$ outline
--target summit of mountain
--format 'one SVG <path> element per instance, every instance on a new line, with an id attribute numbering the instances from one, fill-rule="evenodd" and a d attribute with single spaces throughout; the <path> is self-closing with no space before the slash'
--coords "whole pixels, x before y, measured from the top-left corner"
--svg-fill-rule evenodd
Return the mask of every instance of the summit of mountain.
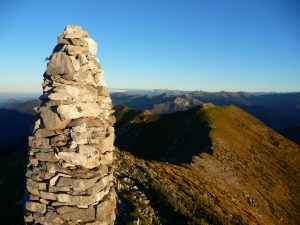
<path id="1" fill-rule="evenodd" d="M 127 174 L 132 181 L 149 199 L 151 207 L 157 211 L 156 218 L 168 225 L 168 218 L 178 217 L 177 223 L 172 220 L 172 224 L 188 224 L 187 221 L 192 224 L 299 224 L 300 174 L 300 147 L 274 131 L 259 120 L 236 106 L 216 106 L 212 104 L 205 104 L 186 111 L 179 111 L 171 114 L 159 115 L 152 113 L 145 113 L 127 108 L 125 113 L 123 108 L 122 118 L 118 118 L 120 114 L 116 109 L 117 129 L 122 132 L 117 133 L 116 145 L 120 150 L 121 169 L 117 170 L 120 174 Z M 158 201 L 164 201 L 164 207 L 158 205 L 154 199 L 159 197 Z M 136 171 L 128 174 L 125 168 Z M 198 214 L 200 208 L 202 213 Z"/>

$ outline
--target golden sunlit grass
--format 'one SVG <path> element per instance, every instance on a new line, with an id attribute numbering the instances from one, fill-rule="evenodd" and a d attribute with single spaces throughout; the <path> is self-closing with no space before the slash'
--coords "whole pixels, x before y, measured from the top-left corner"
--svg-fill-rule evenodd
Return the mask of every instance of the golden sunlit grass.
<path id="1" fill-rule="evenodd" d="M 300 162 L 299 157 L 299 146 L 293 143 L 269 128 L 254 117 L 235 106 L 209 106 L 157 117 L 152 114 L 138 115 L 132 118 L 133 123 L 130 128 L 121 135 L 120 149 L 127 139 L 133 138 L 134 142 L 142 144 L 133 146 L 127 143 L 123 146 L 134 155 L 138 155 L 139 159 L 125 152 L 120 152 L 120 158 L 125 155 L 135 162 L 132 166 L 133 174 L 139 174 L 136 179 L 141 179 L 141 185 L 150 196 L 154 196 L 164 203 L 164 206 L 158 205 L 162 222 L 176 216 L 179 225 L 183 221 L 189 224 L 282 224 L 297 224 L 299 220 L 299 190 L 299 182 L 300 178 L 299 169 Z M 164 154 L 169 145 L 173 143 L 173 131 L 180 132 L 186 129 L 184 142 L 179 152 L 172 152 L 162 160 L 158 157 Z M 183 160 L 189 152 L 193 152 L 192 164 L 181 164 L 187 161 L 178 159 L 172 162 L 173 154 L 181 154 Z M 201 145 L 195 145 L 195 143 L 207 142 L 205 138 L 209 138 L 212 149 L 212 154 L 202 153 Z M 191 118 L 188 128 L 179 124 Z M 159 156 L 151 154 L 159 149 Z"/>

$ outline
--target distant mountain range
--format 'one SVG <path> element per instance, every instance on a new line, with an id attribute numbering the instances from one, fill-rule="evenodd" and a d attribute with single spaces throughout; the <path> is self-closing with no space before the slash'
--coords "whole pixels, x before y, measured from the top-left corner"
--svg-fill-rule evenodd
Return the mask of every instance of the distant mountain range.
<path id="1" fill-rule="evenodd" d="M 124 90 L 121 92 L 114 92 L 110 94 L 113 101 L 114 106 L 125 105 L 137 110 L 147 110 L 152 113 L 159 114 L 167 114 L 179 111 L 184 111 L 209 102 L 218 105 L 236 105 L 258 118 L 273 129 L 279 132 L 300 145 L 300 136 L 298 135 L 300 131 L 300 93 L 264 93 L 264 94 L 241 92 L 209 92 L 197 91 L 193 92 L 161 90 L 159 89 L 154 91 L 134 90 Z M 2 135 L 1 142 L 0 154 L 9 151 L 4 140 L 10 140 L 15 137 L 17 141 L 23 139 L 30 133 L 30 125 L 32 125 L 34 112 L 33 108 L 40 104 L 39 99 L 28 100 L 28 96 L 24 96 L 19 98 L 15 99 L 2 99 L 0 102 L 1 113 L 0 118 L 0 123 L 1 127 L 7 126 L 5 124 L 10 122 L 10 128 Z M 15 114 L 16 119 L 12 118 Z M 7 117 L 11 118 L 8 122 Z"/>
<path id="2" fill-rule="evenodd" d="M 13 150 L 21 146 L 23 146 L 31 132 L 35 119 L 33 107 L 34 107 L 40 104 L 39 100 L 31 100 L 27 101 L 9 101 L 9 104 L 5 104 L 4 108 L 0 108 L 0 125 L 1 129 L 0 144 L 0 156 L 9 153 Z"/>
<path id="3" fill-rule="evenodd" d="M 268 125 L 277 130 L 300 125 L 300 93 L 268 94 L 259 95 L 245 92 L 204 92 L 199 91 L 182 94 L 183 95 L 163 94 L 154 96 L 134 94 L 129 94 L 125 92 L 119 93 L 112 93 L 111 96 L 115 105 L 125 105 L 137 109 L 146 109 L 160 114 L 163 113 L 169 113 L 180 110 L 185 110 L 202 104 L 210 102 L 217 105 L 228 105 L 232 104 L 240 107 L 264 121 Z"/>

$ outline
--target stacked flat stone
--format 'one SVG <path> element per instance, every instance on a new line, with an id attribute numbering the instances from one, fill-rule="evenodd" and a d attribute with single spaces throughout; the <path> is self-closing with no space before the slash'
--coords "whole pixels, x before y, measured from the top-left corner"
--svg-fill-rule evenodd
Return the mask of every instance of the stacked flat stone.
<path id="1" fill-rule="evenodd" d="M 97 46 L 94 40 L 89 37 L 88 33 L 77 26 L 69 25 L 58 39 L 58 43 L 50 57 L 44 76 L 42 102 L 41 106 L 37 108 L 38 118 L 35 124 L 33 135 L 29 137 L 29 159 L 26 176 L 27 180 L 27 192 L 25 210 L 25 224 L 81 224 L 98 225 L 114 224 L 115 217 L 116 197 L 113 180 L 114 142 L 114 128 L 115 118 L 112 114 L 112 104 L 108 89 L 103 78 L 103 72 L 96 58 Z"/>

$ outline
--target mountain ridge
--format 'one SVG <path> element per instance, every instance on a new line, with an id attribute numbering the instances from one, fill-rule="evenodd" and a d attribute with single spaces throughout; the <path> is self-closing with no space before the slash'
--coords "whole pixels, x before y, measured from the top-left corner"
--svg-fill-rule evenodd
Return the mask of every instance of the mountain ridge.
<path id="1" fill-rule="evenodd" d="M 187 111 L 158 116 L 152 113 L 144 115 L 143 112 L 132 114 L 132 117 L 123 117 L 130 120 L 128 129 L 123 129 L 123 133 L 117 135 L 116 146 L 122 151 L 129 151 L 134 160 L 144 165 L 142 170 L 152 174 L 156 185 L 160 185 L 169 195 L 182 196 L 188 199 L 195 199 L 185 194 L 184 183 L 179 183 L 184 179 L 193 184 L 193 190 L 203 190 L 202 195 L 209 192 L 214 202 L 212 211 L 218 222 L 213 222 L 208 219 L 203 219 L 209 224 L 235 224 L 231 221 L 239 217 L 240 224 L 299 224 L 298 200 L 300 197 L 298 192 L 300 175 L 299 170 L 300 161 L 299 156 L 300 147 L 277 133 L 254 117 L 235 106 L 216 106 L 208 104 Z M 190 117 L 192 113 L 201 123 L 197 123 L 198 129 L 188 131 L 185 137 L 184 148 L 173 146 L 176 138 L 165 130 L 176 133 L 178 129 L 184 130 L 183 125 L 176 128 L 176 124 L 165 123 L 166 117 L 176 116 L 177 122 L 181 121 L 185 116 Z M 202 220 L 194 214 L 182 204 L 183 210 L 182 215 L 187 216 L 197 224 Z M 191 140 L 195 142 L 203 140 L 207 137 L 211 140 L 205 145 L 192 145 Z M 170 192 L 166 189 L 166 185 L 178 185 L 178 190 Z M 134 147 L 127 140 L 132 140 L 137 143 Z M 160 176 L 165 182 L 157 180 L 156 176 Z M 181 156 L 181 161 L 171 155 Z M 209 129 L 200 134 L 205 127 Z M 163 141 L 169 142 L 169 146 L 165 145 Z M 142 125 L 144 126 L 140 133 L 139 129 Z M 164 171 L 175 171 L 168 174 Z M 170 200 L 175 208 L 176 204 Z M 193 157 L 187 154 L 192 152 Z M 203 181 L 198 183 L 195 179 Z M 188 160 L 182 160 L 185 156 Z M 194 134 L 200 135 L 196 138 Z"/>

